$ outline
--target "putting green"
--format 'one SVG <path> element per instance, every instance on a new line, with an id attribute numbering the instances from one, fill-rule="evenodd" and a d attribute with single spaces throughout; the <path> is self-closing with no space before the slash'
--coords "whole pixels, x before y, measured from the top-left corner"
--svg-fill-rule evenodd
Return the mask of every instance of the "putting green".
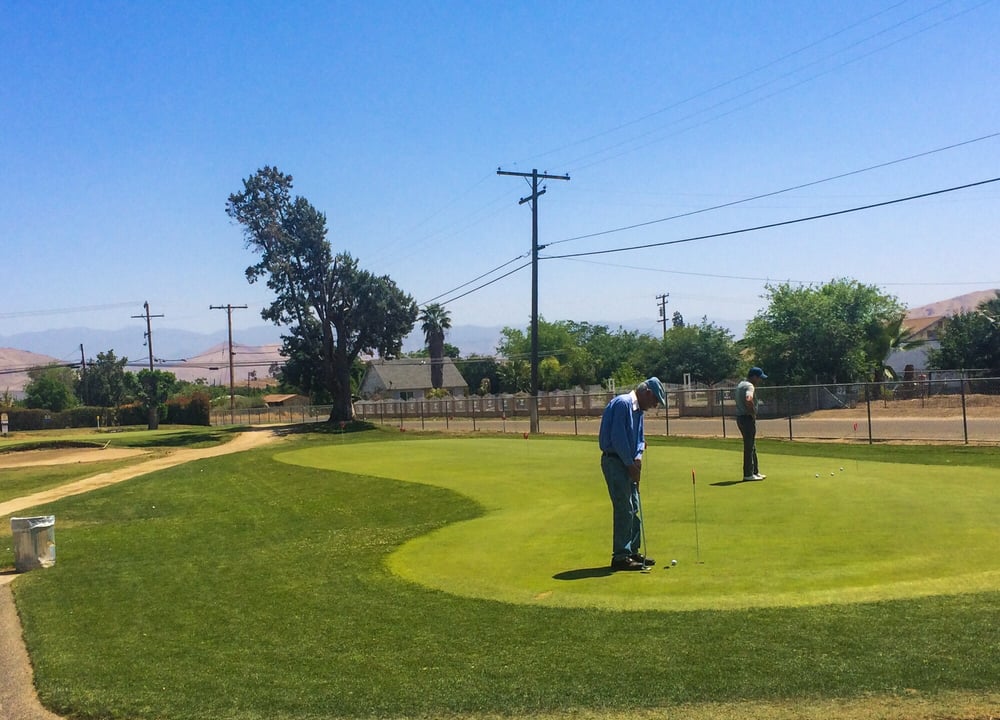
<path id="1" fill-rule="evenodd" d="M 1000 583 L 1000 469 L 929 466 L 832 460 L 820 457 L 762 456 L 766 482 L 739 482 L 741 457 L 737 443 L 732 451 L 655 446 L 647 450 L 641 487 L 648 551 L 658 562 L 648 573 L 610 572 L 611 510 L 595 444 L 556 438 L 483 438 L 412 440 L 373 444 L 337 444 L 276 455 L 282 462 L 449 488 L 479 502 L 483 515 L 408 541 L 388 558 L 389 568 L 403 579 L 455 595 L 550 607 L 592 607 L 625 610 L 769 607 L 865 602 L 919 596 L 996 590 Z"/>

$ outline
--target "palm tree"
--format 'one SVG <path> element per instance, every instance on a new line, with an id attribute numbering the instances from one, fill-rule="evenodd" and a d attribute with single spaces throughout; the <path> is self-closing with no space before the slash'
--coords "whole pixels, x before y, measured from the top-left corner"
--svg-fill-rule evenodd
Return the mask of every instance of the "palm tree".
<path id="1" fill-rule="evenodd" d="M 445 331 L 451 328 L 450 314 L 443 306 L 437 303 L 433 303 L 424 307 L 420 319 L 431 360 L 431 379 L 433 389 L 440 389 L 443 384 L 443 364 Z"/>
<path id="2" fill-rule="evenodd" d="M 883 382 L 888 379 L 894 379 L 895 373 L 891 367 L 886 364 L 887 359 L 894 351 L 915 349 L 924 345 L 927 340 L 915 338 L 909 329 L 904 324 L 905 316 L 901 314 L 882 325 L 877 325 L 873 327 L 866 341 L 865 348 L 868 357 L 874 364 L 874 382 Z"/>

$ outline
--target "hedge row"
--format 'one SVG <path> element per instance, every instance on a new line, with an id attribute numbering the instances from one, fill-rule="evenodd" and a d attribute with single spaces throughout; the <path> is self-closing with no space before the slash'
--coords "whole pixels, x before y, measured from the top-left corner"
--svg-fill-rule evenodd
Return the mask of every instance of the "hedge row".
<path id="1" fill-rule="evenodd" d="M 74 428 L 145 425 L 148 421 L 148 413 L 144 405 L 130 404 L 116 409 L 90 406 L 82 406 L 58 412 L 40 409 L 16 408 L 3 408 L 2 412 L 8 416 L 9 431 L 19 431 Z M 194 425 L 210 426 L 210 399 L 207 393 L 196 392 L 189 396 L 173 398 L 159 407 L 159 422 L 163 424 Z"/>

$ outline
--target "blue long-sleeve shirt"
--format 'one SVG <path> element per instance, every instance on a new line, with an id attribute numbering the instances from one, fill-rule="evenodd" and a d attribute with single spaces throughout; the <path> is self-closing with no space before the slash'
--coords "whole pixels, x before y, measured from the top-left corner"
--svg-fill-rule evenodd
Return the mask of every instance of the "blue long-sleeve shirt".
<path id="1" fill-rule="evenodd" d="M 641 459 L 645 446 L 643 421 L 644 415 L 639 406 L 635 391 L 617 396 L 608 403 L 603 413 L 599 433 L 599 442 L 602 452 L 614 452 L 626 466 L 631 466 L 636 458 Z"/>

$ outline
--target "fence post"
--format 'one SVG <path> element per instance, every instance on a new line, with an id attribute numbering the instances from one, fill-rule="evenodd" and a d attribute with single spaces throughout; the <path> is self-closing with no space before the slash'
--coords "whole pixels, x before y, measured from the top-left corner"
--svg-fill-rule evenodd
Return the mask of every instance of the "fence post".
<path id="1" fill-rule="evenodd" d="M 873 444 L 871 413 L 871 397 L 870 383 L 866 382 L 865 385 L 865 390 L 867 413 L 868 435 L 869 445 Z"/>
<path id="2" fill-rule="evenodd" d="M 476 430 L 475 403 L 470 397 L 468 401 L 470 404 L 470 409 L 472 421 L 473 432 L 477 431 Z"/>
<path id="3" fill-rule="evenodd" d="M 577 397 L 575 394 L 571 396 L 573 404 L 574 431 L 574 435 L 578 435 L 577 412 Z"/>
<path id="4" fill-rule="evenodd" d="M 962 416 L 964 440 L 964 444 L 968 445 L 968 431 L 967 424 L 966 401 L 966 394 L 965 389 L 966 373 L 965 369 L 962 369 L 960 375 L 961 398 L 962 410 Z"/>
<path id="5" fill-rule="evenodd" d="M 786 406 L 787 408 L 788 418 L 789 436 L 789 440 L 793 440 L 792 413 L 792 390 L 790 386 L 787 386 L 786 394 L 787 400 Z"/>
<path id="6" fill-rule="evenodd" d="M 722 419 L 723 439 L 727 439 L 726 417 L 724 392 L 721 396 L 720 408 Z"/>
<path id="7" fill-rule="evenodd" d="M 665 417 L 665 435 L 669 437 L 669 400 L 670 394 L 668 391 L 665 395 L 665 405 L 664 409 Z"/>

